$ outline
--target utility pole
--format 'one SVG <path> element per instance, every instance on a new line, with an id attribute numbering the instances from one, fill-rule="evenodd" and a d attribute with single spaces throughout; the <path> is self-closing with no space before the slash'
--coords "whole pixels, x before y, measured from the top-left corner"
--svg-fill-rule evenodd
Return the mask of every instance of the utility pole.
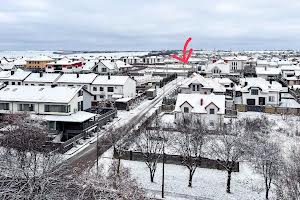
<path id="1" fill-rule="evenodd" d="M 97 162 L 97 166 L 96 164 L 97 168 L 97 175 L 98 175 L 99 161 L 99 154 L 98 150 L 99 146 L 98 147 L 99 144 L 98 139 L 99 131 L 97 128 L 97 145 L 96 150 Z"/>
<path id="2" fill-rule="evenodd" d="M 165 173 L 164 175 L 165 168 L 164 170 L 165 158 L 165 145 L 163 140 L 163 158 L 162 173 L 162 198 L 164 198 L 164 177 Z M 164 138 L 163 139 L 164 141 Z"/>

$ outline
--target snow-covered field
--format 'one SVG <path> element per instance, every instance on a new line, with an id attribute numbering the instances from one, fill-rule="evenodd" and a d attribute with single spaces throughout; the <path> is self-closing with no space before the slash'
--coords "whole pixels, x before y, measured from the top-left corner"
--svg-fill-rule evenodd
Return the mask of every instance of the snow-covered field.
<path id="1" fill-rule="evenodd" d="M 232 176 L 231 194 L 226 194 L 226 188 L 227 172 L 219 170 L 198 168 L 195 173 L 193 180 L 193 188 L 188 188 L 188 170 L 184 166 L 168 164 L 165 165 L 165 193 L 166 199 L 207 199 L 222 200 L 226 199 L 231 200 L 249 200 L 264 199 L 264 183 L 262 177 L 254 172 L 254 170 L 250 167 L 248 163 L 241 163 L 240 168 L 240 172 L 233 173 Z M 133 176 L 149 194 L 151 196 L 160 198 L 161 193 L 162 165 L 163 164 L 159 163 L 155 177 L 155 183 L 150 183 L 149 170 L 144 162 L 122 160 L 121 164 L 126 167 L 129 168 Z M 112 157 L 112 149 L 103 154 L 99 162 L 106 168 L 111 163 Z"/>
<path id="2" fill-rule="evenodd" d="M 196 171 L 193 180 L 193 188 L 188 188 L 188 170 L 184 166 L 168 164 L 165 165 L 165 193 L 166 199 L 214 199 L 219 200 L 223 199 L 234 200 L 249 200 L 264 199 L 265 192 L 264 187 L 264 182 L 262 176 L 256 173 L 253 167 L 248 162 L 240 162 L 240 172 L 233 173 L 232 177 L 231 194 L 226 194 L 226 188 L 227 172 L 219 170 L 199 168 Z M 295 135 L 296 132 L 300 124 L 300 117 L 296 116 L 286 116 L 254 112 L 238 113 L 238 119 L 245 118 L 255 118 L 265 116 L 271 121 L 271 136 L 272 140 L 277 140 L 282 147 L 284 155 L 288 153 L 294 145 L 299 145 L 300 141 L 300 137 Z M 158 198 L 161 196 L 161 188 L 162 164 L 158 164 L 157 172 L 155 176 L 155 183 L 150 183 L 149 170 L 144 162 L 122 160 L 122 165 L 128 167 L 133 175 L 150 196 L 154 196 Z M 106 166 L 112 161 L 112 150 L 111 150 L 102 155 L 100 163 Z M 163 114 L 161 121 L 169 123 L 174 121 L 174 116 L 171 114 Z M 271 191 L 271 199 L 274 198 L 274 191 Z"/>

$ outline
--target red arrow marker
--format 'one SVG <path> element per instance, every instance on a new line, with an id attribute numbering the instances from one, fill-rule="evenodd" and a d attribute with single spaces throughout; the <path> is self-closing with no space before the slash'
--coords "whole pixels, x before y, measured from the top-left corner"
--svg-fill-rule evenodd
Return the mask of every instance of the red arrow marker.
<path id="1" fill-rule="evenodd" d="M 186 50 L 189 43 L 192 39 L 190 36 L 185 43 L 183 50 L 183 56 L 181 57 L 176 56 L 178 55 L 173 54 L 172 56 L 173 58 L 178 60 L 186 64 L 188 61 L 192 53 L 193 49 L 189 49 L 189 52 L 187 56 L 186 54 Z"/>

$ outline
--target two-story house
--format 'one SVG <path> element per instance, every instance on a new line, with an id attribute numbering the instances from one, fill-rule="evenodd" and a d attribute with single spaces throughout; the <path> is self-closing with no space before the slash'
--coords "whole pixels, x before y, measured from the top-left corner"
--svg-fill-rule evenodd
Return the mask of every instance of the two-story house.
<path id="1" fill-rule="evenodd" d="M 91 106 L 92 95 L 81 87 L 35 86 L 6 86 L 0 90 L 0 113 L 2 114 L 27 113 L 47 121 L 49 130 L 56 133 L 61 131 L 63 134 L 67 134 L 68 139 L 87 128 L 96 129 L 96 126 L 86 126 L 91 124 L 90 121 L 94 121 L 95 114 L 90 113 L 83 111 L 90 108 Z"/>
<path id="2" fill-rule="evenodd" d="M 193 93 L 195 94 L 178 94 L 174 112 L 175 116 L 175 121 L 183 118 L 184 116 L 188 116 L 195 120 L 200 120 L 204 122 L 210 129 L 215 129 L 223 123 L 225 112 L 225 95 L 216 95 L 212 94 L 208 95 L 199 94 Z"/>
<path id="3" fill-rule="evenodd" d="M 212 78 L 206 78 L 198 74 L 194 73 L 190 78 L 191 79 L 179 87 L 181 93 L 191 93 L 210 94 L 212 93 L 217 94 L 225 94 L 226 90 L 224 86 L 222 85 L 216 80 Z"/>
<path id="4" fill-rule="evenodd" d="M 136 81 L 131 78 L 128 76 L 112 76 L 108 75 L 106 76 L 97 76 L 93 82 L 91 92 L 95 97 L 94 101 L 112 100 L 116 99 L 125 98 L 135 98 L 136 94 Z"/>
<path id="5" fill-rule="evenodd" d="M 262 78 L 244 78 L 240 81 L 242 86 L 241 90 L 242 94 L 242 104 L 247 105 L 261 106 L 268 105 L 278 106 L 280 104 L 281 98 L 281 92 L 284 92 L 285 90 L 279 82 L 273 81 L 272 80 L 268 81 Z"/>

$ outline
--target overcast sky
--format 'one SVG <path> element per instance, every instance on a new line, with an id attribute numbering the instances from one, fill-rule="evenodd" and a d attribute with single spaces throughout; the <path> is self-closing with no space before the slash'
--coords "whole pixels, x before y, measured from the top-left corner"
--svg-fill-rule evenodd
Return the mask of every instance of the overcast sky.
<path id="1" fill-rule="evenodd" d="M 192 40 L 189 46 L 195 49 L 230 49 L 234 50 L 259 49 L 300 49 L 300 0 L 294 0 L 188 0 L 77 0 L 0 0 L 0 50 L 56 50 L 60 49 L 77 50 L 139 50 L 180 49 L 187 38 L 192 36 Z"/>

